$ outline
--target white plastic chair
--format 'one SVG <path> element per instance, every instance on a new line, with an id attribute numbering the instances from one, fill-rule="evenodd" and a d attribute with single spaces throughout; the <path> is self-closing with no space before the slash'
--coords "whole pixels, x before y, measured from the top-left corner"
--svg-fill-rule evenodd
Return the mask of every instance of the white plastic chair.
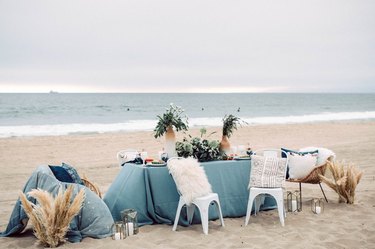
<path id="1" fill-rule="evenodd" d="M 252 157 L 251 164 L 252 165 L 251 170 L 249 186 L 249 196 L 245 224 L 246 227 L 250 219 L 253 203 L 256 197 L 261 194 L 268 194 L 274 197 L 276 201 L 281 225 L 284 226 L 284 218 L 286 214 L 284 207 L 284 191 L 283 186 L 285 182 L 285 178 L 288 159 L 288 154 L 279 149 L 266 149 L 261 151 L 256 151 Z M 259 208 L 259 200 L 255 202 L 255 215 Z M 286 158 L 281 158 L 281 154 L 285 154 Z M 258 163 L 260 165 L 253 165 Z"/>
<path id="2" fill-rule="evenodd" d="M 186 160 L 185 158 L 177 157 L 172 157 L 167 161 L 167 165 L 174 180 L 176 184 L 177 190 L 180 195 L 179 201 L 176 213 L 174 224 L 172 230 L 176 231 L 181 211 L 185 205 L 187 209 L 187 217 L 189 224 L 191 224 L 196 206 L 198 208 L 200 213 L 202 226 L 204 234 L 208 234 L 209 210 L 210 205 L 212 202 L 215 204 L 217 213 L 218 213 L 220 221 L 222 226 L 225 226 L 222 214 L 219 198 L 217 193 L 207 193 L 202 196 L 194 198 L 190 203 L 186 203 L 185 198 L 184 200 L 183 192 L 181 193 L 178 180 L 177 182 L 174 175 L 175 173 L 170 169 L 172 160 Z M 192 178 L 188 180 L 193 184 L 195 179 Z M 185 177 L 189 177 L 189 174 L 181 174 Z M 207 180 L 206 184 L 210 185 L 208 181 L 206 176 L 203 178 Z M 196 165 L 188 165 L 192 168 Z"/>
<path id="3" fill-rule="evenodd" d="M 124 163 L 135 160 L 135 159 L 139 154 L 139 152 L 137 150 L 133 149 L 125 149 L 127 150 L 122 150 L 117 153 L 117 157 L 120 168 L 121 167 L 125 164 Z"/>

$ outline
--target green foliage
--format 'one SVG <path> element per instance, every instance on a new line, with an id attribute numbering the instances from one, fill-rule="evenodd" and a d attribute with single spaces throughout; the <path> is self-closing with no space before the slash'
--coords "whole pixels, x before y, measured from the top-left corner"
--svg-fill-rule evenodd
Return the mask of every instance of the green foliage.
<path id="1" fill-rule="evenodd" d="M 163 115 L 159 115 L 157 116 L 158 120 L 158 122 L 154 130 L 154 137 L 157 138 L 164 135 L 164 134 L 167 130 L 168 127 L 171 126 L 175 127 L 176 131 L 184 130 L 187 131 L 188 129 L 188 119 L 186 115 L 183 115 L 184 110 L 182 108 L 171 103 L 170 106 Z"/>
<path id="2" fill-rule="evenodd" d="M 237 130 L 237 125 L 240 125 L 241 127 L 241 123 L 247 123 L 239 118 L 231 114 L 229 115 L 225 115 L 223 119 L 223 136 L 227 136 L 229 138 L 232 134 L 234 130 Z"/>
<path id="3" fill-rule="evenodd" d="M 182 142 L 176 142 L 176 149 L 178 157 L 195 157 L 198 161 L 202 162 L 216 160 L 222 160 L 225 155 L 220 151 L 219 146 L 220 144 L 218 140 L 209 140 L 205 138 L 201 138 L 206 133 L 206 129 L 202 128 L 200 131 L 201 133 L 201 137 L 194 137 L 193 139 L 189 134 L 189 139 L 184 138 Z"/>

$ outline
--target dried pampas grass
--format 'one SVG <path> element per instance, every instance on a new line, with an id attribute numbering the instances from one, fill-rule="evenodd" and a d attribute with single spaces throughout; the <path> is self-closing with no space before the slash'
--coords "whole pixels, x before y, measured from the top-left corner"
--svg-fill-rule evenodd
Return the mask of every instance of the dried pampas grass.
<path id="1" fill-rule="evenodd" d="M 43 246 L 56 247 L 61 243 L 65 242 L 65 235 L 69 228 L 69 224 L 76 214 L 77 215 L 81 208 L 85 197 L 85 193 L 83 189 L 76 195 L 72 202 L 71 201 L 73 190 L 73 186 L 69 186 L 64 192 L 60 189 L 56 197 L 54 198 L 51 193 L 40 189 L 34 189 L 27 194 L 37 200 L 37 205 L 29 201 L 24 193 L 20 193 L 20 198 L 23 207 L 31 222 L 34 227 L 34 234 L 40 241 Z"/>
<path id="2" fill-rule="evenodd" d="M 319 175 L 319 178 L 331 188 L 338 193 L 339 197 L 339 203 L 344 203 L 354 204 L 355 190 L 363 174 L 363 172 L 353 165 L 349 165 L 342 161 L 333 162 L 327 161 L 328 168 L 329 168 L 332 174 L 333 179 L 330 179 L 322 175 Z"/>

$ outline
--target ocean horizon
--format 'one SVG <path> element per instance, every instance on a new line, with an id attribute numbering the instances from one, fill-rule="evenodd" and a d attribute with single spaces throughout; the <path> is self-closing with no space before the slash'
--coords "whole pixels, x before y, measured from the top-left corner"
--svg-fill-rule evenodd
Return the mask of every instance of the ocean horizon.
<path id="1" fill-rule="evenodd" d="M 189 119 L 189 127 L 218 127 L 222 125 L 222 119 L 225 115 L 232 114 L 238 116 L 250 125 L 275 124 L 304 123 L 352 120 L 375 120 L 375 94 L 324 93 L 177 93 L 54 93 L 0 93 L 0 137 L 37 136 L 54 136 L 85 133 L 123 132 L 140 131 L 152 131 L 157 123 L 157 115 L 164 113 L 171 103 L 182 107 Z"/>

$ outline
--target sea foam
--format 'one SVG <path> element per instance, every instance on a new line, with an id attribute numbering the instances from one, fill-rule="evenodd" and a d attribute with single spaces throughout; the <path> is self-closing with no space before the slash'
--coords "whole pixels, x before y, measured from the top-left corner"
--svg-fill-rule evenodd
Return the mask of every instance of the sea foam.
<path id="1" fill-rule="evenodd" d="M 126 122 L 120 123 L 101 124 L 97 123 L 84 123 L 66 124 L 44 125 L 31 125 L 9 126 L 0 126 L 0 137 L 38 136 L 55 136 L 82 133 L 95 133 L 118 132 L 147 131 L 153 130 L 158 120 L 131 120 Z M 375 119 L 375 112 L 369 111 L 371 112 L 353 112 L 325 113 L 304 115 L 282 116 L 247 117 L 240 117 L 250 125 L 275 124 L 311 123 L 312 122 L 343 121 L 348 120 L 366 120 Z M 212 118 L 189 118 L 189 127 L 203 127 L 222 126 L 222 117 L 214 117 Z"/>

